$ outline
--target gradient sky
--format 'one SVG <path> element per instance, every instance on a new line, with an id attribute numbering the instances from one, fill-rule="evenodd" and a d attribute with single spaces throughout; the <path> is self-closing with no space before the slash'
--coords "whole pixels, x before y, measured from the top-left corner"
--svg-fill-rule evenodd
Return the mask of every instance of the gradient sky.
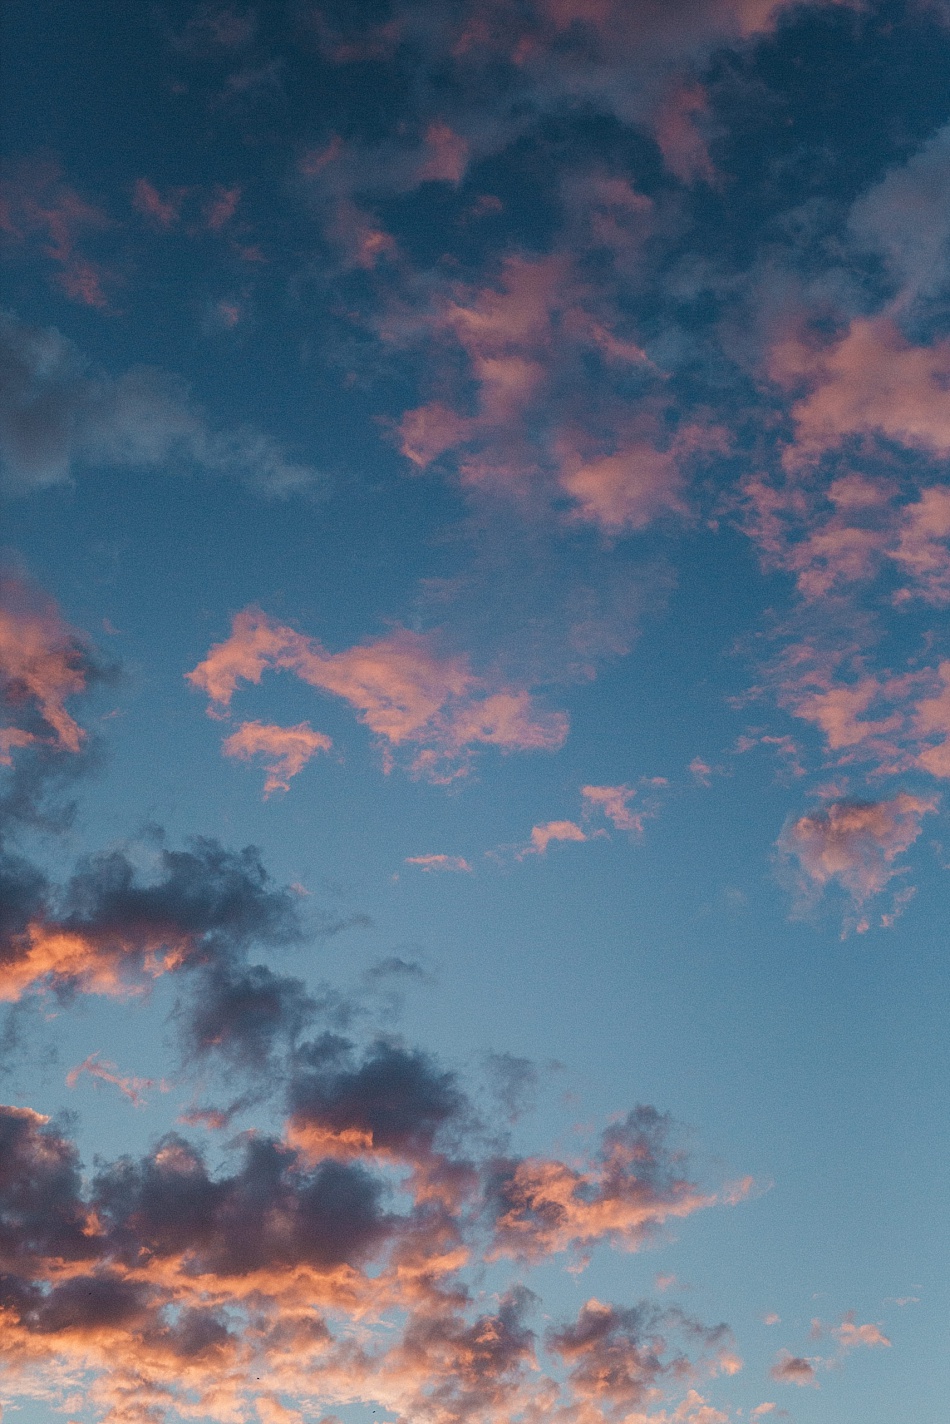
<path id="1" fill-rule="evenodd" d="M 6 1 L 3 6 L 0 407 L 3 507 L 0 630 L 0 1404 L 10 1424 L 304 1424 L 898 1424 L 944 1424 L 950 1387 L 947 875 L 950 718 L 950 7 L 945 0 L 274 0 L 257 4 Z"/>

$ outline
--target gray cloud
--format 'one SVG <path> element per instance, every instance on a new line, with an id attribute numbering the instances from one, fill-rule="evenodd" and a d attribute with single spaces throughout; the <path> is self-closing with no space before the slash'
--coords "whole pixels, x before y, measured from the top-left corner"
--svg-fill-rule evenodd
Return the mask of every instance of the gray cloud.
<path id="1" fill-rule="evenodd" d="M 77 348 L 54 328 L 33 327 L 9 313 L 0 313 L 0 480 L 10 493 L 24 493 L 69 481 L 78 469 L 98 466 L 188 472 L 232 478 L 273 497 L 320 489 L 324 478 L 310 466 L 291 460 L 271 437 L 247 424 L 228 430 L 214 429 L 182 379 L 153 367 L 135 367 L 116 377 L 94 370 Z"/>

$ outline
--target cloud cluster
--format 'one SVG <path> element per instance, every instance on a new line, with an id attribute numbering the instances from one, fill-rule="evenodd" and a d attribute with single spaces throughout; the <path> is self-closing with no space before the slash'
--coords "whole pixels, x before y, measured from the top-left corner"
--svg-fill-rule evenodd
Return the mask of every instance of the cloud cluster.
<path id="1" fill-rule="evenodd" d="M 827 1327 L 819 1319 L 813 1320 L 810 1334 L 813 1341 L 821 1341 L 826 1335 L 836 1342 L 836 1352 L 830 1356 L 813 1355 L 809 1356 L 795 1355 L 786 1349 L 780 1351 L 769 1371 L 771 1378 L 777 1382 L 802 1387 L 820 1388 L 819 1374 L 823 1370 L 834 1370 L 840 1367 L 845 1357 L 858 1348 L 890 1348 L 891 1342 L 884 1334 L 880 1326 L 873 1323 L 857 1324 L 854 1311 L 845 1314 L 839 1323 Z"/>
<path id="2" fill-rule="evenodd" d="M 540 1304 L 522 1280 L 531 1266 L 566 1259 L 580 1265 L 598 1245 L 639 1251 L 672 1223 L 719 1202 L 735 1203 L 749 1186 L 707 1191 L 693 1177 L 670 1119 L 645 1106 L 604 1128 L 595 1147 L 567 1159 L 507 1151 L 503 1126 L 486 1119 L 456 1073 L 389 1035 L 361 1041 L 340 1032 L 347 1008 L 250 956 L 302 937 L 299 896 L 272 883 L 254 849 L 232 852 L 207 838 L 175 851 L 154 839 L 142 847 L 87 856 L 58 887 L 11 845 L 4 849 L 0 997 L 15 1000 L 55 992 L 64 1007 L 79 995 L 137 995 L 163 973 L 176 975 L 182 990 L 174 1013 L 187 1065 L 200 1065 L 202 1082 L 241 1093 L 228 1108 L 194 1107 L 182 1121 L 219 1132 L 256 1102 L 273 1105 L 269 1126 L 239 1133 L 217 1158 L 177 1130 L 163 1135 L 145 1155 L 102 1162 L 88 1175 L 65 1128 L 26 1106 L 0 1106 L 0 1388 L 9 1400 L 37 1398 L 66 1409 L 75 1395 L 108 1424 L 148 1424 L 194 1414 L 225 1424 L 301 1420 L 306 1410 L 360 1402 L 424 1424 L 498 1423 L 521 1415 L 608 1424 L 624 1409 L 680 1400 L 683 1418 L 704 1424 L 712 1417 L 695 1383 L 738 1367 L 725 1326 L 708 1329 L 678 1311 L 587 1302 L 575 1319 L 539 1331 Z M 83 733 L 64 702 L 85 690 L 95 655 L 35 590 L 19 606 L 30 657 L 5 663 L 4 704 L 26 712 L 63 756 L 79 757 Z M 113 1085 L 137 1106 L 152 1084 L 92 1053 L 67 1075 Z M 229 693 L 244 662 L 224 659 L 206 685 Z M 524 1064 L 501 1065 L 510 1110 Z M 486 1265 L 508 1281 L 488 1295 L 478 1282 Z M 413 711 L 396 703 L 389 726 L 398 728 Z M 307 641 L 294 654 L 333 661 Z M 11 759 L 37 755 L 29 744 L 11 748 Z"/>
<path id="3" fill-rule="evenodd" d="M 474 674 L 465 656 L 441 652 L 434 636 L 402 629 L 334 654 L 327 651 L 317 640 L 278 623 L 255 609 L 235 615 L 229 639 L 213 646 L 206 658 L 186 676 L 192 685 L 208 694 L 212 712 L 226 712 L 241 682 L 259 683 L 266 669 L 288 670 L 310 686 L 347 701 L 379 740 L 387 757 L 400 747 L 412 748 L 411 771 L 438 779 L 453 777 L 477 747 L 494 745 L 503 751 L 550 750 L 562 745 L 569 727 L 564 713 L 542 711 L 526 688 L 491 685 Z M 282 738 L 301 730 L 269 727 L 254 731 L 254 737 Z M 231 755 L 243 742 L 244 734 L 240 728 L 225 744 Z M 324 736 L 306 729 L 307 740 Z"/>

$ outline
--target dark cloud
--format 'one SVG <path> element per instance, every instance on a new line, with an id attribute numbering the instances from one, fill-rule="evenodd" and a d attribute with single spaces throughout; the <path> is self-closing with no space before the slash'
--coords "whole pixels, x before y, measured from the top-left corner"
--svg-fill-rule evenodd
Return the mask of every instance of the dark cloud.
<path id="1" fill-rule="evenodd" d="M 7 866 L 16 918 L 0 947 L 0 991 L 10 1000 L 33 988 L 49 984 L 59 990 L 116 994 L 166 972 L 222 963 L 242 954 L 252 943 L 287 944 L 301 935 L 296 898 L 291 891 L 274 886 L 253 846 L 234 853 L 210 838 L 196 838 L 187 851 L 159 849 L 153 876 L 143 876 L 124 851 L 114 851 L 87 858 L 63 888 L 49 890 L 26 860 L 8 857 Z"/>
<path id="2" fill-rule="evenodd" d="M 224 1276 L 276 1271 L 302 1264 L 324 1271 L 365 1260 L 392 1230 L 392 1221 L 381 1209 L 382 1185 L 360 1166 L 326 1161 L 311 1171 L 301 1170 L 296 1153 L 267 1138 L 249 1138 L 240 1169 L 230 1176 L 213 1178 L 201 1156 L 184 1139 L 171 1134 L 142 1162 L 120 1161 L 95 1178 L 92 1200 L 103 1222 L 108 1243 L 119 1259 L 132 1263 L 143 1254 L 159 1259 L 188 1254 L 195 1272 Z"/>
<path id="3" fill-rule="evenodd" d="M 194 989 L 185 1026 L 186 1044 L 192 1052 L 205 1055 L 212 1051 L 241 1066 L 261 1069 L 267 1061 L 277 1042 L 292 1043 L 315 1018 L 319 1005 L 300 980 L 277 974 L 264 965 L 238 966 L 215 964 L 203 972 Z"/>
<path id="4" fill-rule="evenodd" d="M 465 1119 L 468 1104 L 452 1073 L 441 1071 L 427 1054 L 378 1041 L 357 1064 L 351 1043 L 329 1034 L 299 1052 L 289 1091 L 290 1129 L 295 1139 L 331 1153 L 381 1152 L 412 1161 L 427 1159 L 448 1128 L 459 1126 Z"/>
<path id="5" fill-rule="evenodd" d="M 87 1231 L 88 1215 L 81 1198 L 80 1162 L 75 1147 L 40 1115 L 27 1108 L 0 1106 L 0 1249 L 5 1269 L 15 1271 L 22 1263 L 54 1257 L 69 1261 L 94 1260 L 97 1248 Z"/>

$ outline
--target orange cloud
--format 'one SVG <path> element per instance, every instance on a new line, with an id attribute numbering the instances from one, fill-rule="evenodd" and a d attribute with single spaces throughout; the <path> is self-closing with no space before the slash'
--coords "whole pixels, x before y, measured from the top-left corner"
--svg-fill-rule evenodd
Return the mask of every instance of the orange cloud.
<path id="1" fill-rule="evenodd" d="M 498 1182 L 494 1254 L 532 1259 L 572 1249 L 582 1250 L 600 1238 L 630 1252 L 639 1249 L 667 1219 L 685 1217 L 721 1199 L 704 1193 L 679 1174 L 664 1145 L 668 1123 L 652 1109 L 639 1108 L 603 1133 L 601 1150 L 591 1163 L 579 1169 L 560 1161 L 532 1158 L 520 1160 Z M 752 1183 L 746 1182 L 735 1188 L 729 1200 L 740 1200 Z"/>
<path id="2" fill-rule="evenodd" d="M 214 708 L 227 709 L 240 681 L 258 683 L 267 668 L 287 669 L 312 686 L 342 698 L 355 708 L 358 718 L 392 748 L 414 743 L 422 748 L 412 765 L 417 772 L 438 776 L 438 760 L 462 757 L 477 745 L 494 745 L 506 750 L 554 749 L 564 742 L 568 726 L 565 714 L 540 712 L 525 690 L 491 691 L 474 675 L 465 656 L 439 654 L 432 636 L 399 629 L 387 636 L 332 655 L 316 640 L 272 621 L 260 612 L 249 610 L 235 617 L 230 638 L 212 648 L 207 658 L 186 676 L 192 685 L 206 692 Z"/>
<path id="3" fill-rule="evenodd" d="M 66 700 L 86 689 L 91 667 L 90 651 L 77 632 L 63 621 L 51 600 L 37 589 L 14 577 L 3 576 L 0 580 L 0 687 L 6 707 L 14 713 L 24 706 L 35 711 L 52 734 L 42 737 L 67 752 L 79 752 L 85 734 L 65 708 Z M 0 731 L 0 759 L 8 761 L 10 749 L 41 739 L 27 728 L 5 728 Z"/>
<path id="4" fill-rule="evenodd" d="M 332 747 L 332 740 L 323 733 L 315 732 L 307 721 L 288 727 L 252 721 L 242 723 L 223 741 L 223 751 L 226 756 L 248 760 L 259 755 L 264 759 L 267 775 L 264 787 L 265 799 L 277 790 L 288 791 L 290 779 L 299 773 L 310 759 L 319 751 L 329 751 Z"/>
<path id="5" fill-rule="evenodd" d="M 73 985 L 85 993 L 115 997 L 141 992 L 148 982 L 180 966 L 193 944 L 188 935 L 163 933 L 159 928 L 140 937 L 69 929 L 55 924 L 36 921 L 12 938 L 9 948 L 10 957 L 0 963 L 0 1002 L 17 1002 L 26 991 L 44 983 L 53 986 Z"/>

